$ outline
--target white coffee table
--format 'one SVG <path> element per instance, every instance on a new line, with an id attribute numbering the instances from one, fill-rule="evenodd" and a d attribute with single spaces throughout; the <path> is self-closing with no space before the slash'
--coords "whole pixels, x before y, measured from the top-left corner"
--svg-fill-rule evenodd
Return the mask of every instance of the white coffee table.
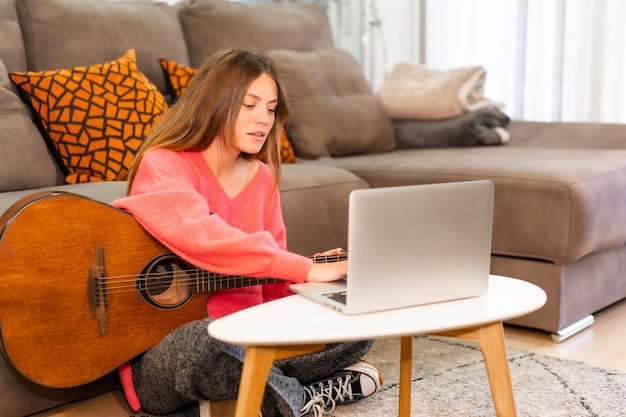
<path id="1" fill-rule="evenodd" d="M 484 358 L 496 414 L 500 417 L 517 415 L 510 376 L 502 322 L 535 311 L 546 303 L 546 294 L 542 289 L 526 281 L 505 277 L 491 275 L 488 293 L 480 297 L 354 316 L 345 315 L 299 296 L 291 296 L 246 309 L 213 322 L 207 327 L 211 336 L 230 343 L 248 346 L 245 359 L 235 417 L 258 417 L 268 374 L 274 360 L 312 352 L 324 349 L 327 343 L 393 337 L 401 337 L 399 416 L 410 417 L 412 357 L 412 336 L 431 334 L 466 338 L 477 340 Z"/>

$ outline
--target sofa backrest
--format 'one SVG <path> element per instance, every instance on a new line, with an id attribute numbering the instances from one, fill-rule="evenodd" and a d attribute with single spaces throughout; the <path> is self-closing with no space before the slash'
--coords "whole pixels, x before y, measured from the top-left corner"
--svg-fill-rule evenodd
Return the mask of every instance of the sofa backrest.
<path id="1" fill-rule="evenodd" d="M 119 58 L 130 48 L 136 49 L 138 68 L 164 93 L 168 92 L 164 75 L 158 60 L 161 55 L 184 66 L 199 67 L 203 60 L 213 53 L 225 48 L 238 47 L 264 52 L 274 49 L 286 49 L 300 51 L 313 51 L 334 48 L 331 28 L 325 10 L 314 4 L 252 4 L 215 0 L 185 0 L 171 6 L 166 3 L 152 0 L 126 0 L 122 1 L 100 0 L 0 0 L 0 57 L 9 71 L 38 71 L 96 64 Z"/>
<path id="2" fill-rule="evenodd" d="M 197 68 L 205 58 L 218 51 L 226 48 L 237 47 L 263 53 L 273 49 L 285 49 L 306 52 L 333 48 L 334 44 L 330 25 L 325 10 L 314 4 L 250 4 L 226 1 L 206 0 L 186 0 L 176 5 L 186 39 L 191 65 Z"/>
<path id="3" fill-rule="evenodd" d="M 175 10 L 165 3 L 148 0 L 129 0 L 122 2 L 103 0 L 16 0 L 17 13 L 23 35 L 28 69 L 35 71 L 98 64 L 119 58 L 129 49 L 136 49 L 138 68 L 163 92 L 166 91 L 165 77 L 158 61 L 159 55 L 165 55 L 185 65 L 189 63 L 184 36 Z"/>
<path id="4" fill-rule="evenodd" d="M 0 0 L 0 60 L 3 61 L 9 72 L 14 71 L 23 71 L 27 69 L 26 58 L 22 33 L 20 27 L 17 14 L 15 7 L 15 0 Z"/>
<path id="5" fill-rule="evenodd" d="M 0 192 L 37 188 L 57 185 L 63 178 L 39 131 L 33 122 L 29 109 L 25 105 L 13 89 L 4 62 L 0 58 L 0 158 L 2 162 L 0 166 Z"/>

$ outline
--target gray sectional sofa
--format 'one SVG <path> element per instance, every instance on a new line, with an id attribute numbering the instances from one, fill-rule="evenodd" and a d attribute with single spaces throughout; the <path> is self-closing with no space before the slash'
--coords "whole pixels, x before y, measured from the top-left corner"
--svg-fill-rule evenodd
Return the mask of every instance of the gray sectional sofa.
<path id="1" fill-rule="evenodd" d="M 626 126 L 591 123 L 544 123 L 513 121 L 507 126 L 512 138 L 507 145 L 395 149 L 392 120 L 382 115 L 354 60 L 335 49 L 325 11 L 314 5 L 256 5 L 206 0 L 184 1 L 173 6 L 146 1 L 66 0 L 0 0 L 0 214 L 22 197 L 41 190 L 68 190 L 106 203 L 125 194 L 125 181 L 65 184 L 63 171 L 45 144 L 28 107 L 19 98 L 7 74 L 14 71 L 43 70 L 96 64 L 121 57 L 130 47 L 136 50 L 138 68 L 165 94 L 170 92 L 158 61 L 159 55 L 196 69 L 207 55 L 223 48 L 237 46 L 265 52 L 275 60 L 284 76 L 294 109 L 294 120 L 288 130 L 299 161 L 284 165 L 280 188 L 290 250 L 309 255 L 323 248 L 346 246 L 348 192 L 359 188 L 485 179 L 495 182 L 492 272 L 524 279 L 543 287 L 549 298 L 544 308 L 512 323 L 556 334 L 566 331 L 582 319 L 626 297 L 626 147 Z M 4 355 L 0 360 L 0 411 L 7 417 L 28 415 L 62 403 L 114 389 L 118 385 L 115 372 L 88 385 L 61 389 L 43 387 L 21 376 Z M 315 79 L 330 87 L 315 96 Z"/>

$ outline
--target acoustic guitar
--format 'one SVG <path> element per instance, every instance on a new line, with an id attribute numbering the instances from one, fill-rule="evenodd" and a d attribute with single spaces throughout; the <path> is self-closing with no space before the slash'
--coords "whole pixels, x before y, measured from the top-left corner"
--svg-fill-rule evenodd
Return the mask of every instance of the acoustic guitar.
<path id="1" fill-rule="evenodd" d="M 280 281 L 272 278 L 262 279 L 212 273 L 195 267 L 172 253 L 142 228 L 130 214 L 106 204 L 73 193 L 43 192 L 30 195 L 17 202 L 0 217 L 0 325 L 2 339 L 8 358 L 18 371 L 31 380 L 43 385 L 57 388 L 81 385 L 103 376 L 155 345 L 170 331 L 189 321 L 206 317 L 206 299 L 214 291 Z M 335 261 L 346 257 L 315 257 L 315 262 Z"/>

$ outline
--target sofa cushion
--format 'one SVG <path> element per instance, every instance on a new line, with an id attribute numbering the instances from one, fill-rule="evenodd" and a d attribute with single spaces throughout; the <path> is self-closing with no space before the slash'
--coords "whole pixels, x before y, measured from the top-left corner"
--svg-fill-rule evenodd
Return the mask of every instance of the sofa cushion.
<path id="1" fill-rule="evenodd" d="M 587 255 L 623 245 L 626 241 L 626 192 L 622 192 L 626 178 L 626 150 L 524 148 L 506 147 L 447 148 L 443 149 L 405 149 L 374 155 L 365 155 L 346 158 L 325 158 L 319 161 L 349 170 L 365 180 L 374 187 L 486 179 L 491 179 L 495 185 L 493 237 L 492 254 L 550 261 L 559 264 L 566 264 L 582 258 Z"/>
<path id="2" fill-rule="evenodd" d="M 321 165 L 310 161 L 302 161 L 302 163 L 285 165 L 282 171 L 280 189 L 281 205 L 287 232 L 287 243 L 290 250 L 306 256 L 336 247 L 347 247 L 348 213 L 349 194 L 352 190 L 370 187 L 365 181 L 348 171 L 334 167 Z"/>
<path id="3" fill-rule="evenodd" d="M 119 180 L 125 179 L 135 154 L 153 124 L 167 108 L 165 99 L 152 83 L 137 69 L 134 50 L 130 49 L 122 58 L 97 65 L 45 71 L 17 72 L 11 73 L 11 78 L 33 110 L 51 149 L 56 152 L 59 163 L 64 166 L 67 183 Z"/>
<path id="4" fill-rule="evenodd" d="M 44 140 L 30 117 L 30 113 L 22 101 L 12 90 L 12 86 L 4 64 L 0 59 L 0 161 L 0 192 L 50 186 L 56 184 L 57 170 L 54 161 L 47 149 Z"/>
<path id="5" fill-rule="evenodd" d="M 161 56 L 159 59 L 167 80 L 169 94 L 175 99 L 184 93 L 189 87 L 198 69 L 182 65 L 173 60 L 169 60 Z M 297 161 L 292 144 L 284 130 L 280 137 L 280 143 L 281 161 L 284 163 L 296 163 Z"/>
<path id="6" fill-rule="evenodd" d="M 325 9 L 313 4 L 247 4 L 239 2 L 208 0 L 187 0 L 178 5 L 180 21 L 184 29 L 191 65 L 197 68 L 207 57 L 220 50 L 235 47 L 253 50 L 257 52 L 265 52 L 271 49 L 288 49 L 302 51 L 309 51 L 334 47 L 332 35 Z M 162 54 L 172 59 L 176 59 L 174 55 Z"/>
<path id="7" fill-rule="evenodd" d="M 27 69 L 23 38 L 18 19 L 15 7 L 15 0 L 0 0 L 0 58 L 4 63 L 9 72 L 18 70 L 22 71 Z"/>
<path id="8" fill-rule="evenodd" d="M 511 134 L 511 140 L 508 146 L 534 147 L 567 148 L 610 149 L 626 149 L 625 132 L 625 125 L 621 123 L 581 122 L 541 122 L 513 120 L 508 127 Z"/>
<path id="9" fill-rule="evenodd" d="M 0 213 L 3 213 L 10 207 L 21 199 L 29 196 L 34 193 L 45 192 L 68 192 L 78 194 L 108 204 L 117 199 L 126 196 L 127 181 L 106 181 L 106 182 L 72 184 L 66 184 L 27 190 L 19 190 L 8 192 L 0 193 Z"/>
<path id="10" fill-rule="evenodd" d="M 302 52 L 286 50 L 273 50 L 266 53 L 273 60 L 285 85 L 292 109 L 292 119 L 289 125 L 288 134 L 294 146 L 297 155 L 306 158 L 314 158 L 322 156 L 338 156 L 386 151 L 395 148 L 393 127 L 390 119 L 384 112 L 366 80 L 360 66 L 354 57 L 346 51 L 333 49 L 312 52 Z"/>
<path id="11" fill-rule="evenodd" d="M 165 3 L 146 0 L 129 0 L 121 2 L 96 0 L 48 0 L 44 1 L 30 0 L 17 0 L 17 9 L 23 33 L 29 70 L 35 71 L 91 65 L 115 59 L 131 48 L 136 50 L 138 66 L 161 91 L 165 92 L 165 81 L 158 60 L 159 55 L 165 55 L 184 64 L 189 64 L 184 36 L 175 10 Z"/>

